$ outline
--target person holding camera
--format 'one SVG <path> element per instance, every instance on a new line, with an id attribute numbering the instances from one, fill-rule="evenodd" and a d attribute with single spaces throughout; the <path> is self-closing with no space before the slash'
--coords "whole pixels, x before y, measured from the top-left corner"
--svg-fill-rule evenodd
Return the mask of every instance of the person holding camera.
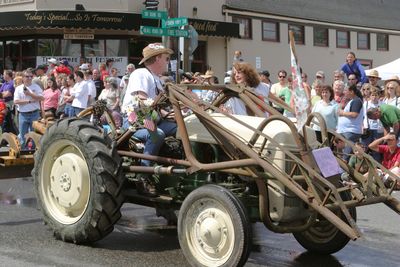
<path id="1" fill-rule="evenodd" d="M 43 92 L 39 85 L 32 83 L 33 75 L 32 71 L 26 69 L 23 73 L 23 83 L 16 87 L 14 95 L 14 104 L 16 105 L 19 115 L 18 114 L 19 124 L 19 135 L 18 135 L 22 148 L 26 147 L 25 146 L 25 134 L 33 130 L 32 125 L 33 121 L 40 119 L 40 108 L 41 110 L 40 101 L 44 101 Z"/>

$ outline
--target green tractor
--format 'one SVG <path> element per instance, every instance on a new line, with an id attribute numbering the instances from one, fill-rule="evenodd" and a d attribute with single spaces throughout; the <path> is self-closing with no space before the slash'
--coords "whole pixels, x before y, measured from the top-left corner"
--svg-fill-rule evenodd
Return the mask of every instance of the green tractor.
<path id="1" fill-rule="evenodd" d="M 219 94 L 212 104 L 195 102 L 190 91 L 191 85 L 180 85 L 168 84 L 164 95 L 155 100 L 154 109 L 167 104 L 173 107 L 179 132 L 176 137 L 167 139 L 159 156 L 143 155 L 141 143 L 133 137 L 134 130 L 129 129 L 121 133 L 115 128 L 111 115 L 100 103 L 85 110 L 77 117 L 57 121 L 47 128 L 38 142 L 34 158 L 33 174 L 38 205 L 42 212 L 45 223 L 52 229 L 56 238 L 77 244 L 94 242 L 103 238 L 111 232 L 121 215 L 120 209 L 124 201 L 155 208 L 158 214 L 177 224 L 179 242 L 188 262 L 194 266 L 241 266 L 245 264 L 250 253 L 252 240 L 251 223 L 261 222 L 271 231 L 279 233 L 292 233 L 301 245 L 310 251 L 326 254 L 334 253 L 340 250 L 351 240 L 355 240 L 361 235 L 356 225 L 356 207 L 382 202 L 400 214 L 400 202 L 391 195 L 397 178 L 389 172 L 392 183 L 388 188 L 382 183 L 376 171 L 377 166 L 387 171 L 366 154 L 364 159 L 370 166 L 369 176 L 365 177 L 356 170 L 346 165 L 330 147 L 332 142 L 328 136 L 341 137 L 333 132 L 328 135 L 324 120 L 317 114 L 311 114 L 301 134 L 292 121 L 278 113 L 253 93 L 249 88 L 233 86 L 203 86 L 203 90 L 214 90 Z M 254 116 L 229 115 L 218 108 L 233 97 L 241 99 Z M 149 196 L 138 193 L 136 182 L 141 174 L 152 175 L 158 196 Z M 101 126 L 82 118 L 91 114 L 94 118 L 105 115 L 112 131 L 107 132 Z M 323 142 L 318 142 L 315 133 L 310 126 L 310 122 L 318 122 L 321 127 Z M 331 172 L 328 177 L 321 163 L 321 156 L 325 163 L 343 170 Z M 345 172 L 354 183 L 350 185 L 342 183 L 341 172 Z M 192 115 L 183 118 L 181 111 L 185 108 L 191 109 Z M 152 167 L 141 166 L 141 160 L 150 160 L 154 162 Z M 266 118 L 262 109 L 273 115 Z"/>

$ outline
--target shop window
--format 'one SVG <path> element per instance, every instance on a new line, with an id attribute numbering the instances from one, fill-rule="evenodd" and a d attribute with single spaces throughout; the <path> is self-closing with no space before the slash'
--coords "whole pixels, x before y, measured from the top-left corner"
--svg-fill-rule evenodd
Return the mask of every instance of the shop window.
<path id="1" fill-rule="evenodd" d="M 24 40 L 13 40 L 7 41 L 4 49 L 5 53 L 4 54 L 5 59 L 4 66 L 5 69 L 10 69 L 20 71 L 29 67 L 36 67 L 36 43 L 34 39 L 26 39 Z"/>
<path id="2" fill-rule="evenodd" d="M 337 30 L 336 33 L 336 40 L 337 48 L 350 48 L 350 33 L 349 31 Z"/>
<path id="3" fill-rule="evenodd" d="M 61 55 L 59 56 L 74 57 L 80 57 L 81 55 L 81 42 L 78 40 L 63 40 L 65 39 L 61 40 Z"/>
<path id="4" fill-rule="evenodd" d="M 31 67 L 36 67 L 36 44 L 35 39 L 29 39 L 25 40 L 21 40 L 20 42 L 21 48 L 21 56 L 20 58 L 21 62 L 22 70 Z"/>
<path id="5" fill-rule="evenodd" d="M 84 40 L 83 43 L 83 56 L 87 57 L 102 56 L 106 56 L 105 53 L 105 40 Z"/>
<path id="6" fill-rule="evenodd" d="M 295 42 L 296 44 L 300 44 L 304 45 L 305 43 L 305 35 L 304 26 L 300 25 L 289 25 L 289 30 L 293 31 L 294 35 Z M 289 39 L 290 41 L 290 38 Z"/>
<path id="7" fill-rule="evenodd" d="M 232 18 L 232 22 L 237 23 L 239 23 L 240 35 L 242 39 L 252 39 L 252 27 L 251 20 L 250 18 L 234 16 Z"/>
<path id="8" fill-rule="evenodd" d="M 193 54 L 193 58 L 191 66 L 191 71 L 194 72 L 198 72 L 205 73 L 205 72 L 207 69 L 207 61 L 206 63 L 207 55 L 207 46 L 207 42 L 203 41 L 199 41 L 198 43 L 198 47 L 196 49 Z"/>
<path id="9" fill-rule="evenodd" d="M 126 51 L 128 51 L 128 41 L 126 40 L 106 40 L 106 55 L 109 56 L 126 56 Z"/>
<path id="10" fill-rule="evenodd" d="M 329 41 L 328 28 L 316 27 L 313 28 L 314 46 L 328 47 L 329 45 Z"/>
<path id="11" fill-rule="evenodd" d="M 368 33 L 362 32 L 358 32 L 357 35 L 357 48 L 360 49 L 365 50 L 369 50 L 370 48 L 370 34 Z"/>
<path id="12" fill-rule="evenodd" d="M 358 57 L 358 60 L 360 63 L 364 68 L 365 69 L 372 69 L 372 65 L 373 61 L 369 59 L 359 59 Z"/>
<path id="13" fill-rule="evenodd" d="M 61 43 L 60 39 L 38 39 L 38 55 L 41 56 L 56 56 L 60 55 L 61 51 Z"/>
<path id="14" fill-rule="evenodd" d="M 388 34 L 378 33 L 377 35 L 376 33 L 377 43 L 377 50 L 382 51 L 388 51 L 389 49 L 389 36 Z"/>
<path id="15" fill-rule="evenodd" d="M 262 40 L 267 41 L 279 42 L 280 40 L 279 24 L 278 22 L 266 21 L 262 21 Z"/>

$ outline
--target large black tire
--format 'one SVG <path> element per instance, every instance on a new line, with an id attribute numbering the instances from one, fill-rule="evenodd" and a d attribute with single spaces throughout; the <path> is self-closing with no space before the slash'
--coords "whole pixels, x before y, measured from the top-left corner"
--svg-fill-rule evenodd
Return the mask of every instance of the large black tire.
<path id="1" fill-rule="evenodd" d="M 342 232 L 335 226 L 319 214 L 317 223 L 316 223 L 310 228 L 303 232 L 299 232 L 293 233 L 295 238 L 304 248 L 313 253 L 324 254 L 332 254 L 337 252 L 344 248 L 350 240 L 350 238 Z M 356 209 L 356 207 L 349 208 L 349 213 L 356 222 L 357 215 L 356 214 Z M 337 214 L 343 221 L 347 222 L 347 220 L 342 212 L 338 209 Z M 348 200 L 350 197 L 350 195 L 346 193 L 341 193 L 343 200 Z"/>
<path id="2" fill-rule="evenodd" d="M 193 266 L 223 266 L 228 267 L 239 266 L 243 266 L 247 261 L 250 251 L 252 239 L 251 230 L 251 224 L 244 208 L 240 200 L 228 190 L 220 186 L 214 185 L 205 185 L 191 192 L 185 199 L 179 212 L 178 225 L 178 236 L 181 248 L 188 262 Z"/>
<path id="3" fill-rule="evenodd" d="M 88 121 L 73 118 L 59 121 L 49 128 L 41 140 L 40 148 L 35 154 L 35 166 L 32 173 L 35 181 L 35 191 L 39 207 L 42 211 L 44 220 L 54 232 L 55 237 L 68 242 L 81 243 L 88 243 L 97 241 L 113 231 L 113 226 L 121 216 L 120 209 L 123 202 L 122 186 L 123 178 L 121 168 L 121 160 L 110 138 Z"/>

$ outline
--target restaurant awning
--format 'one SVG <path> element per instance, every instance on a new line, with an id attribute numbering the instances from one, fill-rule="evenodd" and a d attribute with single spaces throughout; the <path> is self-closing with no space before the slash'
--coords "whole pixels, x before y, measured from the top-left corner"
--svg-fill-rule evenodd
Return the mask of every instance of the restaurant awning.
<path id="1" fill-rule="evenodd" d="M 126 30 L 138 30 L 142 19 L 140 14 L 106 12 L 73 11 L 17 11 L 13 12 L 3 12 L 0 16 L 0 30 L 30 29 L 47 28 L 72 28 L 103 29 Z"/>
<path id="2" fill-rule="evenodd" d="M 190 24 L 194 27 L 199 35 L 229 37 L 240 38 L 239 31 L 239 25 L 238 23 L 234 23 L 217 21 L 206 20 L 194 19 L 188 18 L 189 24 Z"/>
<path id="3" fill-rule="evenodd" d="M 154 26 L 158 28 L 159 24 L 157 20 L 146 19 L 142 19 L 141 14 L 129 13 L 103 12 L 81 11 L 16 11 L 14 12 L 2 12 L 0 16 L 0 31 L 27 29 L 42 29 L 63 28 L 98 29 L 121 30 L 139 30 L 141 25 Z M 239 37 L 239 25 L 235 23 L 231 23 L 215 21 L 194 19 L 189 19 L 189 23 L 193 25 L 199 35 L 206 35 L 228 37 Z"/>

